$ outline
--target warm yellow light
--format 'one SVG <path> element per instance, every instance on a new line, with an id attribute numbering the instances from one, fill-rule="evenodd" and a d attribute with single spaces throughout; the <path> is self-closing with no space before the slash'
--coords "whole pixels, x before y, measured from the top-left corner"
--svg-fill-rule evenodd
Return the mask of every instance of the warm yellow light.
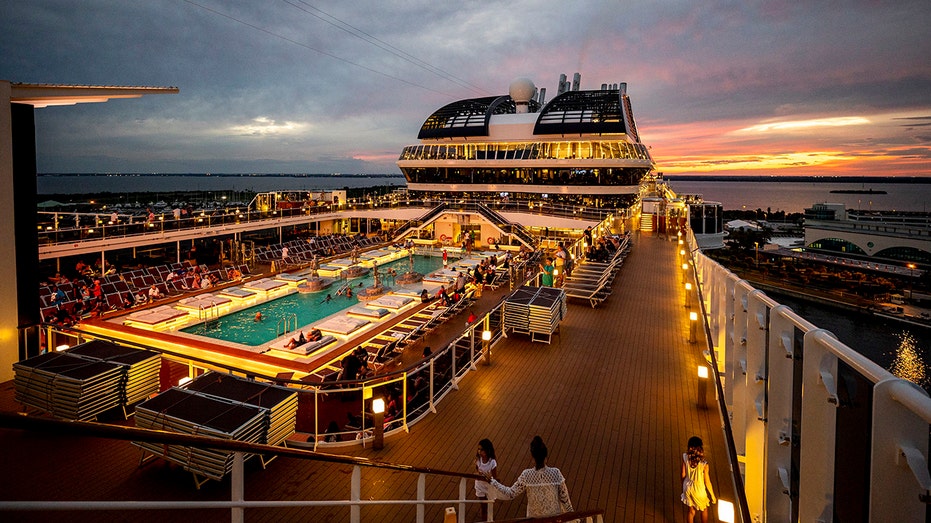
<path id="1" fill-rule="evenodd" d="M 558 269 L 555 269 L 554 267 L 554 276 L 558 276 Z"/>
<path id="2" fill-rule="evenodd" d="M 680 250 L 679 254 L 682 256 L 684 256 L 686 253 L 684 249 L 683 249 L 681 250 Z"/>
<path id="3" fill-rule="evenodd" d="M 684 240 L 680 239 L 678 241 L 679 246 L 680 245 L 684 245 Z"/>
<path id="4" fill-rule="evenodd" d="M 185 376 L 180 379 L 178 383 L 179 386 L 183 386 L 192 381 L 192 378 L 189 376 Z"/>
<path id="5" fill-rule="evenodd" d="M 685 283 L 685 288 L 687 292 L 690 292 L 692 289 L 692 285 L 690 282 L 686 282 L 688 283 Z"/>
<path id="6" fill-rule="evenodd" d="M 734 507 L 731 502 L 719 499 L 718 502 L 718 512 L 717 516 L 719 521 L 723 523 L 734 523 L 735 519 Z"/>
<path id="7" fill-rule="evenodd" d="M 89 229 L 88 232 L 89 234 L 93 234 L 94 233 L 94 229 Z"/>
<path id="8" fill-rule="evenodd" d="M 383 398 L 375 398 L 372 402 L 372 411 L 377 414 L 384 413 L 385 409 L 385 403 Z"/>
<path id="9" fill-rule="evenodd" d="M 693 322 L 698 320 L 698 313 L 696 312 L 691 312 L 690 311 L 689 316 L 690 321 L 694 321 Z"/>
<path id="10" fill-rule="evenodd" d="M 67 350 L 67 349 L 71 347 L 67 344 L 63 344 L 55 347 L 56 352 L 59 352 Z"/>
<path id="11" fill-rule="evenodd" d="M 682 264 L 682 269 L 687 271 L 689 267 L 689 266 L 687 262 Z"/>
<path id="12" fill-rule="evenodd" d="M 682 232 L 681 231 L 677 231 L 677 236 L 680 237 L 682 236 Z"/>
<path id="13" fill-rule="evenodd" d="M 488 330 L 484 330 L 482 333 L 482 340 L 485 341 L 490 341 L 492 332 Z"/>
<path id="14" fill-rule="evenodd" d="M 709 376 L 709 368 L 706 366 L 698 366 L 698 377 L 702 379 L 707 379 Z"/>

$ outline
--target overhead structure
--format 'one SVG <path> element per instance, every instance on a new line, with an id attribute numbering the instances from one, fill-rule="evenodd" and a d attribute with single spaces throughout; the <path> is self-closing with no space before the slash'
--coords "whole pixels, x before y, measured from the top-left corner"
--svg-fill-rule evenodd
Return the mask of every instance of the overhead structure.
<path id="1" fill-rule="evenodd" d="M 0 100 L 4 109 L 0 110 L 0 212 L 0 239 L 6 247 L 0 251 L 0 265 L 5 269 L 0 277 L 0 293 L 7 299 L 0 302 L 0 381 L 13 379 L 12 364 L 39 353 L 38 325 L 40 320 L 37 287 L 38 248 L 36 234 L 36 176 L 37 172 L 34 109 L 43 107 L 105 102 L 112 99 L 135 98 L 150 94 L 172 94 L 180 92 L 177 87 L 133 87 L 19 83 L 0 80 Z"/>

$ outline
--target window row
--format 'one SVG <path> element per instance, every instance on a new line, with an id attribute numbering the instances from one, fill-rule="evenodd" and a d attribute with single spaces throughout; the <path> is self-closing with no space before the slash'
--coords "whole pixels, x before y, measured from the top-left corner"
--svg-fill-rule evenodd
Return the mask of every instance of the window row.
<path id="1" fill-rule="evenodd" d="M 581 141 L 567 142 L 499 143 L 473 143 L 449 145 L 414 145 L 405 147 L 398 160 L 525 160 L 548 159 L 635 159 L 652 161 L 647 148 L 642 144 L 634 144 L 624 141 L 601 141 L 597 142 Z"/>
<path id="2" fill-rule="evenodd" d="M 605 168 L 601 169 L 515 168 L 493 169 L 449 168 L 439 167 L 435 168 L 406 168 L 402 169 L 408 183 L 450 184 L 522 184 L 547 185 L 636 186 L 650 170 L 639 168 Z"/>

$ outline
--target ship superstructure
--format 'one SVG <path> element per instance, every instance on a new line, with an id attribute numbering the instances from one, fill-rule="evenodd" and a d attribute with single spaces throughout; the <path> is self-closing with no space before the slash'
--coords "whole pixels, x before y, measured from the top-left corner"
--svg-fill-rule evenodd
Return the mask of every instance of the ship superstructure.
<path id="1" fill-rule="evenodd" d="M 580 90 L 577 73 L 571 85 L 562 74 L 557 94 L 550 102 L 545 101 L 545 89 L 538 89 L 530 79 L 522 78 L 513 81 L 507 95 L 460 100 L 441 107 L 425 120 L 418 135 L 419 144 L 405 147 L 397 163 L 405 175 L 410 193 L 427 196 L 432 193 L 473 198 L 506 197 L 516 200 L 550 199 L 555 202 L 613 208 L 627 207 L 637 199 L 640 181 L 655 168 L 648 147 L 640 141 L 625 83 L 603 84 L 598 90 Z"/>

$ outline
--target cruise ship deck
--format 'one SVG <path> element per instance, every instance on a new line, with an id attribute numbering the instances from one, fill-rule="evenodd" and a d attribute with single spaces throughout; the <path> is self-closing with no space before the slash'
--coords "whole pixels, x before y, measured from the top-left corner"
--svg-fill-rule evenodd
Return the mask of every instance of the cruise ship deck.
<path id="1" fill-rule="evenodd" d="M 596 309 L 581 301 L 573 301 L 551 344 L 532 343 L 525 337 L 508 338 L 495 345 L 490 367 L 481 365 L 438 405 L 438 411 L 412 426 L 410 432 L 388 436 L 383 450 L 354 447 L 338 449 L 339 453 L 416 466 L 472 473 L 477 441 L 491 438 L 497 452 L 499 478 L 508 485 L 531 463 L 528 448 L 533 435 L 541 435 L 549 448 L 549 464 L 563 470 L 575 510 L 605 509 L 605 521 L 683 521 L 685 509 L 681 501 L 680 463 L 686 440 L 694 434 L 703 438 L 717 497 L 735 499 L 719 409 L 709 397 L 709 409 L 697 407 L 697 367 L 703 360 L 704 334 L 699 330 L 697 344 L 689 343 L 689 329 L 675 245 L 658 236 L 636 233 L 634 247 L 613 284 L 612 296 Z M 159 460 L 140 465 L 140 450 L 126 442 L 31 433 L 0 429 L 0 453 L 7 472 L 0 476 L 0 498 L 7 500 L 230 500 L 229 479 L 195 488 L 187 471 Z M 262 470 L 255 461 L 246 464 L 245 498 L 251 500 L 307 500 L 348 499 L 351 467 L 280 457 Z M 47 521 L 53 518 L 71 521 L 229 521 L 229 510 L 7 513 L 0 520 Z M 417 475 L 367 469 L 363 476 L 362 499 L 415 498 Z M 247 521 L 349 521 L 349 507 L 246 509 Z M 362 521 L 414 521 L 414 505 L 362 507 Z M 495 521 L 524 517 L 526 501 L 521 499 L 495 503 Z M 18 411 L 11 381 L 0 385 L 0 409 Z M 427 490 L 455 490 L 455 480 L 428 480 Z M 427 521 L 441 520 L 442 506 L 427 505 Z M 466 521 L 478 521 L 478 506 L 469 505 Z"/>

